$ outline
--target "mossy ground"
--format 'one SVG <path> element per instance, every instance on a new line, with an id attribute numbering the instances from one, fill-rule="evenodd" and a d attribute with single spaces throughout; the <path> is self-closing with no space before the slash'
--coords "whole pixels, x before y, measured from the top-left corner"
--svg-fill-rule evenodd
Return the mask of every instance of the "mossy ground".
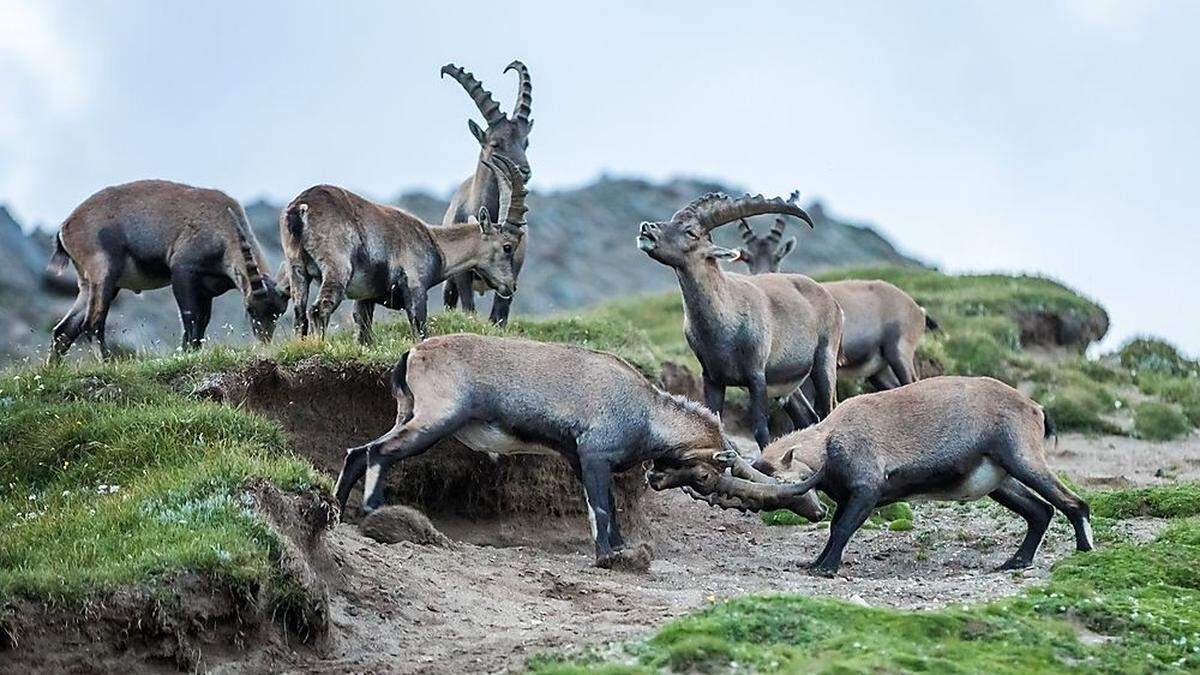
<path id="1" fill-rule="evenodd" d="M 532 658 L 528 665 L 534 673 L 644 673 L 665 669 L 675 672 L 953 672 L 957 673 L 1096 672 L 1194 672 L 1200 668 L 1200 569 L 1195 563 L 1200 557 L 1200 487 L 1189 484 L 1145 490 L 1119 491 L 1091 495 L 1098 518 L 1099 550 L 1066 558 L 1055 566 L 1047 583 L 1016 597 L 970 607 L 952 607 L 936 611 L 903 611 L 793 595 L 754 595 L 723 601 L 667 624 L 647 639 L 625 645 L 603 657 L 593 653 L 580 655 L 544 654 Z M 1102 519 L 1141 515 L 1146 511 L 1173 519 L 1158 539 L 1146 545 L 1120 540 Z"/>

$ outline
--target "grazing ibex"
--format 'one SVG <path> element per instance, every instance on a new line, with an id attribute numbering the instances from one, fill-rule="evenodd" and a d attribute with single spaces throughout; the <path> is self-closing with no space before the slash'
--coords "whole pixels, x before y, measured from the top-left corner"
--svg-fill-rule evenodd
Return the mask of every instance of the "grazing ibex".
<path id="1" fill-rule="evenodd" d="M 105 336 L 105 323 L 111 304 L 121 288 L 139 292 L 172 285 L 183 326 L 183 350 L 199 348 L 210 319 L 213 298 L 235 288 L 241 292 L 254 334 L 265 343 L 271 339 L 278 316 L 286 310 L 287 300 L 267 273 L 264 255 L 256 242 L 241 205 L 223 192 L 159 180 L 144 180 L 102 189 L 79 205 L 62 224 L 49 269 L 60 272 L 70 260 L 78 271 L 78 297 L 64 318 L 54 328 L 48 362 L 57 363 L 81 333 L 87 332 L 96 342 L 103 357 L 110 355 Z"/>
<path id="2" fill-rule="evenodd" d="M 736 386 L 748 388 L 755 437 L 760 449 L 768 445 L 767 395 L 790 396 L 807 377 L 812 380 L 816 393 L 813 405 L 816 416 L 822 419 L 833 410 L 836 397 L 835 380 L 843 317 L 834 299 L 818 282 L 799 274 L 771 274 L 752 276 L 724 273 L 716 261 L 736 259 L 738 252 L 713 245 L 710 230 L 737 219 L 765 213 L 790 214 L 812 223 L 806 212 L 791 201 L 752 196 L 736 199 L 710 193 L 693 201 L 664 222 L 642 222 L 637 246 L 655 260 L 675 269 L 683 294 L 685 335 L 702 368 L 705 402 L 718 415 L 722 410 L 726 386 Z M 798 428 L 810 420 L 793 396 L 788 398 L 787 411 Z"/>
<path id="3" fill-rule="evenodd" d="M 405 310 L 415 336 L 427 336 L 427 290 L 458 272 L 478 273 L 501 297 L 510 297 L 516 287 L 514 256 L 525 231 L 525 186 L 520 170 L 503 155 L 494 154 L 485 161 L 499 181 L 498 221 L 493 223 L 489 207 L 480 207 L 477 222 L 463 222 L 435 227 L 396 207 L 374 203 L 339 187 L 320 185 L 307 189 L 288 204 L 280 219 L 281 238 L 288 267 L 291 271 L 290 285 L 298 334 L 309 333 L 308 319 L 323 338 L 331 315 L 345 297 L 355 300 L 354 318 L 358 342 L 371 342 L 374 305 Z M 310 316 L 306 318 L 309 284 L 313 278 L 320 278 L 320 288 Z"/>
<path id="4" fill-rule="evenodd" d="M 879 280 L 848 280 L 821 284 L 834 296 L 845 316 L 842 340 L 842 363 L 838 370 L 839 379 L 866 378 L 876 390 L 890 389 L 910 383 L 916 379 L 915 356 L 916 349 L 926 329 L 937 330 L 938 324 L 911 296 L 890 283 Z M 778 271 L 781 261 L 791 252 L 796 240 L 792 237 L 782 247 L 778 245 L 787 224 L 778 218 L 768 237 L 758 237 L 743 218 L 739 227 L 745 247 L 739 250 L 739 260 L 748 266 L 752 275 Z M 811 397 L 811 387 L 806 383 L 804 393 Z"/>
<path id="5" fill-rule="evenodd" d="M 700 494 L 717 494 L 720 499 L 741 500 L 760 508 L 792 508 L 817 521 L 823 516 L 823 506 L 802 487 L 759 484 L 741 477 L 724 475 L 725 465 L 734 465 L 734 474 L 762 476 L 750 468 L 724 434 L 718 418 L 703 406 L 661 391 L 624 360 L 609 354 L 575 346 L 466 334 L 431 337 L 404 354 L 392 373 L 393 392 L 398 402 L 395 427 L 369 443 L 349 449 L 334 492 L 343 510 L 353 486 L 366 474 L 362 508 L 369 512 L 382 506 L 382 475 L 395 461 L 423 453 L 442 439 L 453 437 L 477 451 L 492 453 L 547 453 L 563 455 L 583 484 L 599 567 L 611 566 L 624 545 L 613 508 L 612 475 L 648 460 L 655 462 L 650 484 L 657 489 L 687 485 Z"/>
<path id="6" fill-rule="evenodd" d="M 516 106 L 511 116 L 504 115 L 491 95 L 471 73 L 449 63 L 441 69 L 441 76 L 449 75 L 462 85 L 484 117 L 487 129 L 481 129 L 474 120 L 468 120 L 469 129 L 481 146 L 479 160 L 474 174 L 463 182 L 452 197 L 443 218 L 444 226 L 464 221 L 484 206 L 494 213 L 498 203 L 498 188 L 492 173 L 487 170 L 487 161 L 494 154 L 500 154 L 511 159 L 522 173 L 525 181 L 529 180 L 531 173 L 526 155 L 529 134 L 534 123 L 530 118 L 532 94 L 532 85 L 527 67 L 521 61 L 513 61 L 504 69 L 517 71 L 519 78 L 519 92 Z M 460 302 L 464 311 L 475 312 L 473 291 L 485 291 L 485 286 L 475 284 L 476 277 L 467 271 L 455 275 L 445 284 L 443 294 L 445 305 L 451 309 Z M 497 294 L 493 301 L 489 320 L 498 325 L 506 325 L 513 298 Z M 518 245 L 514 259 L 514 277 L 519 274 L 525 258 L 526 244 L 524 239 Z"/>
<path id="7" fill-rule="evenodd" d="M 1089 506 L 1064 485 L 1046 463 L 1042 439 L 1053 434 L 1053 425 L 1039 405 L 1010 386 L 989 377 L 931 377 L 901 388 L 855 397 L 844 402 L 827 418 L 816 425 L 775 440 L 751 468 L 778 479 L 804 475 L 806 482 L 829 495 L 837 504 L 827 545 L 810 567 L 816 573 L 830 576 L 838 570 L 847 541 L 876 507 L 901 500 L 973 501 L 988 496 L 1027 520 L 1028 531 L 1017 552 L 999 569 L 1012 569 L 1030 566 L 1057 507 L 1074 525 L 1077 550 L 1086 551 L 1093 548 Z M 757 506 L 711 495 L 701 499 L 726 507 L 749 508 Z"/>

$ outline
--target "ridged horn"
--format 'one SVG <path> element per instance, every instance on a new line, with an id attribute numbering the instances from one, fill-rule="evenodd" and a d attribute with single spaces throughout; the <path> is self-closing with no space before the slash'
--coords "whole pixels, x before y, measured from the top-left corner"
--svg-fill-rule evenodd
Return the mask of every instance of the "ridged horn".
<path id="1" fill-rule="evenodd" d="M 266 292 L 261 271 L 255 258 L 253 248 L 248 233 L 244 231 L 242 222 L 231 207 L 227 207 L 227 211 L 231 219 L 233 227 L 239 241 L 239 247 L 244 260 L 247 278 L 252 294 L 257 295 Z"/>
<path id="2" fill-rule="evenodd" d="M 489 127 L 506 118 L 490 93 L 483 88 L 481 83 L 469 72 L 451 63 L 442 67 L 440 71 L 441 76 L 449 75 L 459 82 L 478 107 Z"/>
<path id="3" fill-rule="evenodd" d="M 739 230 L 741 234 L 743 242 L 747 245 L 752 245 L 757 238 L 747 221 L 744 218 L 739 221 Z"/>
<path id="4" fill-rule="evenodd" d="M 500 211 L 504 223 L 512 227 L 523 228 L 526 224 L 525 215 L 527 211 L 525 204 L 527 192 L 523 178 L 515 163 L 503 155 L 493 152 L 490 158 L 484 160 L 495 175 L 500 191 Z"/>
<path id="5" fill-rule="evenodd" d="M 514 60 L 504 69 L 505 74 L 510 70 L 515 70 L 519 76 L 519 91 L 516 105 L 514 109 L 513 117 L 518 120 L 527 123 L 530 119 L 532 96 L 532 85 L 528 69 L 520 60 Z"/>
<path id="6" fill-rule="evenodd" d="M 786 221 L 782 218 L 777 217 L 773 226 L 767 238 L 772 244 L 778 244 L 786 228 Z"/>
<path id="7" fill-rule="evenodd" d="M 673 221 L 695 220 L 704 228 L 709 231 L 737 219 L 769 213 L 791 215 L 800 218 L 813 227 L 813 220 L 804 210 L 794 203 L 799 197 L 799 191 L 794 191 L 789 199 L 775 198 L 768 199 L 761 195 L 748 195 L 735 199 L 720 193 L 708 193 L 696 199 L 675 213 L 672 217 Z"/>

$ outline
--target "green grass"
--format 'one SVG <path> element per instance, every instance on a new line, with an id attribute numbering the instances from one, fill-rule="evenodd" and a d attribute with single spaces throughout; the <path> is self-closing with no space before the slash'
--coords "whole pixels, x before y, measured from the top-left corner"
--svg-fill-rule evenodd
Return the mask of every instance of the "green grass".
<path id="1" fill-rule="evenodd" d="M 1146 491 L 1116 491 L 1107 500 L 1093 494 L 1093 511 L 1112 517 L 1136 516 L 1142 509 L 1129 505 L 1153 501 L 1162 514 L 1175 517 L 1155 542 L 1139 545 L 1117 539 L 1111 528 L 1101 528 L 1101 548 L 1091 553 L 1073 555 L 1056 564 L 1048 582 L 1014 598 L 934 611 L 907 611 L 861 606 L 836 600 L 781 594 L 754 595 L 726 600 L 667 624 L 646 640 L 624 646 L 606 663 L 593 654 L 577 662 L 561 654 L 532 658 L 528 665 L 534 673 L 652 672 L 665 669 L 677 672 L 723 672 L 727 671 L 863 673 L 886 672 L 1010 673 L 1143 672 L 1195 672 L 1200 666 L 1200 548 L 1197 485 L 1192 484 Z M 1088 644 L 1078 638 L 1080 627 L 1110 639 L 1102 644 Z"/>
<path id="2" fill-rule="evenodd" d="M 1137 436 L 1148 440 L 1161 441 L 1173 440 L 1184 436 L 1191 432 L 1192 426 L 1187 416 L 1174 405 L 1157 401 L 1148 401 L 1138 404 L 1134 409 L 1134 429 Z"/>
<path id="3" fill-rule="evenodd" d="M 1183 483 L 1174 485 L 1089 492 L 1086 496 L 1094 516 L 1104 518 L 1123 519 L 1141 516 L 1149 516 L 1163 518 L 1178 518 L 1194 516 L 1200 516 L 1200 483 Z"/>
<path id="4" fill-rule="evenodd" d="M 407 323 L 379 323 L 374 345 L 359 347 L 348 333 L 336 333 L 326 341 L 285 339 L 270 347 L 212 347 L 199 352 L 158 357 L 135 356 L 102 363 L 86 358 L 72 365 L 18 370 L 0 377 L 0 533 L 0 607 L 23 596 L 73 604 L 128 584 L 148 584 L 179 572 L 201 572 L 222 583 L 274 586 L 283 594 L 292 582 L 279 576 L 279 543 L 258 516 L 243 503 L 248 485 L 264 480 L 290 491 L 317 490 L 328 493 L 330 480 L 290 453 L 288 439 L 276 424 L 245 411 L 189 397 L 192 385 L 211 373 L 237 371 L 265 358 L 286 366 L 310 359 L 334 366 L 353 363 L 390 367 L 412 344 Z M 464 331 L 571 343 L 616 353 L 653 378 L 660 368 L 656 350 L 646 335 L 621 318 L 589 316 L 517 321 L 502 330 L 459 311 L 433 316 L 430 327 L 435 335 Z"/>

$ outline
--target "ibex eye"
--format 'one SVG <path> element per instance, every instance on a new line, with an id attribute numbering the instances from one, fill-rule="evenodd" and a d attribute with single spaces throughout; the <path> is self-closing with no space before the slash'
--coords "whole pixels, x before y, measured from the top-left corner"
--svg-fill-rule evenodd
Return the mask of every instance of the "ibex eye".
<path id="1" fill-rule="evenodd" d="M 504 252 L 507 254 L 511 254 L 513 251 L 513 246 L 509 244 L 505 244 L 503 247 Z"/>

